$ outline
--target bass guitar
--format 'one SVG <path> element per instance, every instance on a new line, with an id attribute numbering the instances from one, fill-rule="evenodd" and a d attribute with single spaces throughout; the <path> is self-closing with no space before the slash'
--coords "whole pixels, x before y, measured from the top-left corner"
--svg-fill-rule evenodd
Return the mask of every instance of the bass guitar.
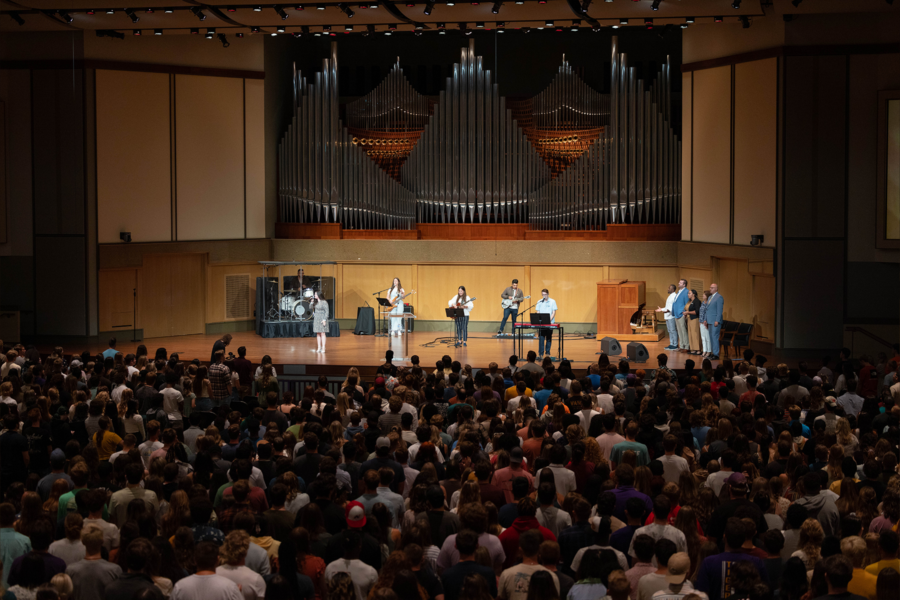
<path id="1" fill-rule="evenodd" d="M 514 302 L 521 302 L 532 297 L 529 295 L 517 301 L 513 299 L 503 299 L 500 306 L 504 309 L 510 308 Z"/>

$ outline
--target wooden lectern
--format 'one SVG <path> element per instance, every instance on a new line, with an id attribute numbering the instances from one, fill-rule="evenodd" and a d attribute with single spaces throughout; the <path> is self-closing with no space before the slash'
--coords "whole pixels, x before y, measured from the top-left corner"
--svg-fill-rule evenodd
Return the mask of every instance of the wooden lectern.
<path id="1" fill-rule="evenodd" d="M 645 281 L 632 281 L 615 279 L 597 282 L 597 339 L 606 336 L 620 336 L 634 333 L 631 323 L 632 317 L 645 302 Z"/>

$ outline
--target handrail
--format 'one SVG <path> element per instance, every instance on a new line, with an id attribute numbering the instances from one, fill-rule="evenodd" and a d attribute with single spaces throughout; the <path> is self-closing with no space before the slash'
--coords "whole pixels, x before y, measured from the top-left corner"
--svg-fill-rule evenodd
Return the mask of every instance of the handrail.
<path id="1" fill-rule="evenodd" d="M 893 348 L 893 345 L 889 342 L 865 329 L 861 327 L 855 326 L 847 326 L 844 330 L 855 334 L 857 332 L 863 334 L 879 343 L 884 345 L 889 348 Z"/>

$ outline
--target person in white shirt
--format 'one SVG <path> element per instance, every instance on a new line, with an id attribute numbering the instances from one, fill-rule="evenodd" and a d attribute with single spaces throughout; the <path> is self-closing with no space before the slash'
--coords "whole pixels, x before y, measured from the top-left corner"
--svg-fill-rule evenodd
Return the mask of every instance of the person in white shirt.
<path id="1" fill-rule="evenodd" d="M 549 292 L 546 288 L 541 291 L 542 297 L 536 304 L 535 311 L 540 314 L 550 314 L 550 324 L 556 324 L 555 317 L 558 309 L 557 304 L 549 295 Z M 541 329 L 539 332 L 539 356 L 547 356 L 551 354 L 551 350 L 553 331 L 552 329 Z"/>
<path id="2" fill-rule="evenodd" d="M 357 503 L 349 511 L 347 519 L 351 530 L 344 539 L 344 556 L 328 564 L 324 572 L 325 581 L 330 583 L 337 573 L 348 573 L 352 581 L 357 600 L 366 600 L 370 590 L 378 579 L 378 573 L 374 568 L 359 560 L 359 556 L 362 545 L 362 538 L 355 530 L 365 525 L 366 519 L 363 507 Z"/>
<path id="3" fill-rule="evenodd" d="M 675 543 L 676 548 L 678 552 L 686 552 L 688 551 L 685 535 L 680 530 L 673 526 L 668 524 L 668 518 L 671 508 L 671 504 L 669 498 L 663 494 L 655 498 L 653 502 L 653 515 L 654 519 L 653 523 L 639 528 L 635 532 L 628 550 L 628 554 L 633 557 L 636 557 L 633 547 L 633 540 L 641 535 L 648 535 L 655 540 L 663 538 L 668 539 Z"/>
<path id="4" fill-rule="evenodd" d="M 464 286 L 459 286 L 457 295 L 453 296 L 448 302 L 448 307 L 463 309 L 464 316 L 456 319 L 456 330 L 457 338 L 455 346 L 466 346 L 467 338 L 467 331 L 470 312 L 474 309 L 473 298 L 468 297 Z"/>
<path id="5" fill-rule="evenodd" d="M 664 437 L 663 445 L 665 454 L 657 459 L 663 464 L 664 470 L 663 477 L 667 483 L 678 483 L 682 472 L 690 472 L 690 468 L 687 460 L 680 456 L 676 456 L 675 451 L 678 445 L 678 440 L 675 436 L 670 434 Z"/>
<path id="6" fill-rule="evenodd" d="M 567 453 L 565 447 L 560 445 L 554 445 L 550 451 L 550 460 L 551 464 L 545 468 L 553 472 L 557 493 L 563 497 L 570 492 L 577 491 L 577 487 L 575 475 L 573 471 L 566 469 L 564 465 L 567 461 Z M 534 480 L 535 489 L 539 487 L 542 468 L 535 473 Z"/>
<path id="7" fill-rule="evenodd" d="M 611 392 L 612 383 L 608 377 L 602 377 L 600 385 L 601 394 L 597 395 L 597 404 L 602 414 L 610 414 L 614 413 L 614 396 L 612 390 Z"/>
<path id="8" fill-rule="evenodd" d="M 605 432 L 596 438 L 604 457 L 608 460 L 611 455 L 613 447 L 619 443 L 627 440 L 615 431 L 617 420 L 616 415 L 612 412 L 604 414 L 602 422 Z"/>
<path id="9" fill-rule="evenodd" d="M 847 382 L 847 391 L 837 398 L 837 404 L 842 407 L 847 415 L 852 415 L 857 417 L 862 408 L 865 400 L 856 393 L 857 387 L 857 380 L 851 380 Z"/>
<path id="10" fill-rule="evenodd" d="M 179 580 L 174 586 L 170 595 L 170 600 L 244 600 L 245 597 L 235 582 L 216 573 L 217 566 L 219 561 L 219 548 L 213 542 L 201 542 L 196 546 L 194 554 L 197 570 L 195 574 Z"/>
<path id="11" fill-rule="evenodd" d="M 671 284 L 668 288 L 668 296 L 666 302 L 665 308 L 658 307 L 655 312 L 663 312 L 667 329 L 669 336 L 669 345 L 664 349 L 669 350 L 678 350 L 678 335 L 676 323 L 676 316 L 673 312 L 673 305 L 677 294 L 675 285 Z"/>
<path id="12" fill-rule="evenodd" d="M 265 599 L 266 584 L 260 575 L 245 566 L 245 562 L 250 542 L 249 534 L 242 530 L 234 530 L 227 535 L 220 551 L 220 555 L 223 563 L 216 570 L 216 575 L 229 579 L 238 585 L 243 596 L 244 600 L 261 600 Z"/>

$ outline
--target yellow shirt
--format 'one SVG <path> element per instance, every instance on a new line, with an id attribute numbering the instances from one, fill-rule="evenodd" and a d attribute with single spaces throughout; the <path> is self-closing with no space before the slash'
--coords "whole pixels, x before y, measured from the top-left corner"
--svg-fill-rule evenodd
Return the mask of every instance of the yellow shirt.
<path id="1" fill-rule="evenodd" d="M 515 386 L 506 389 L 505 398 L 507 402 L 513 398 L 517 397 L 519 395 Z M 530 388 L 526 388 L 524 396 L 525 395 L 529 397 L 533 397 L 533 393 Z"/>
<path id="2" fill-rule="evenodd" d="M 882 560 L 866 567 L 865 571 L 870 574 L 877 576 L 881 571 L 887 568 L 892 568 L 900 572 L 900 559 L 892 559 L 890 560 Z"/>
<path id="3" fill-rule="evenodd" d="M 122 443 L 122 439 L 114 432 L 110 431 L 106 431 L 104 435 L 101 443 L 97 449 L 100 461 L 108 460 L 112 454 L 116 452 L 118 445 Z M 97 438 L 96 432 L 91 440 L 96 444 Z"/>
<path id="4" fill-rule="evenodd" d="M 848 586 L 848 593 L 855 594 L 871 600 L 876 600 L 876 590 L 877 576 L 871 574 L 862 569 L 853 568 L 853 576 Z"/>

